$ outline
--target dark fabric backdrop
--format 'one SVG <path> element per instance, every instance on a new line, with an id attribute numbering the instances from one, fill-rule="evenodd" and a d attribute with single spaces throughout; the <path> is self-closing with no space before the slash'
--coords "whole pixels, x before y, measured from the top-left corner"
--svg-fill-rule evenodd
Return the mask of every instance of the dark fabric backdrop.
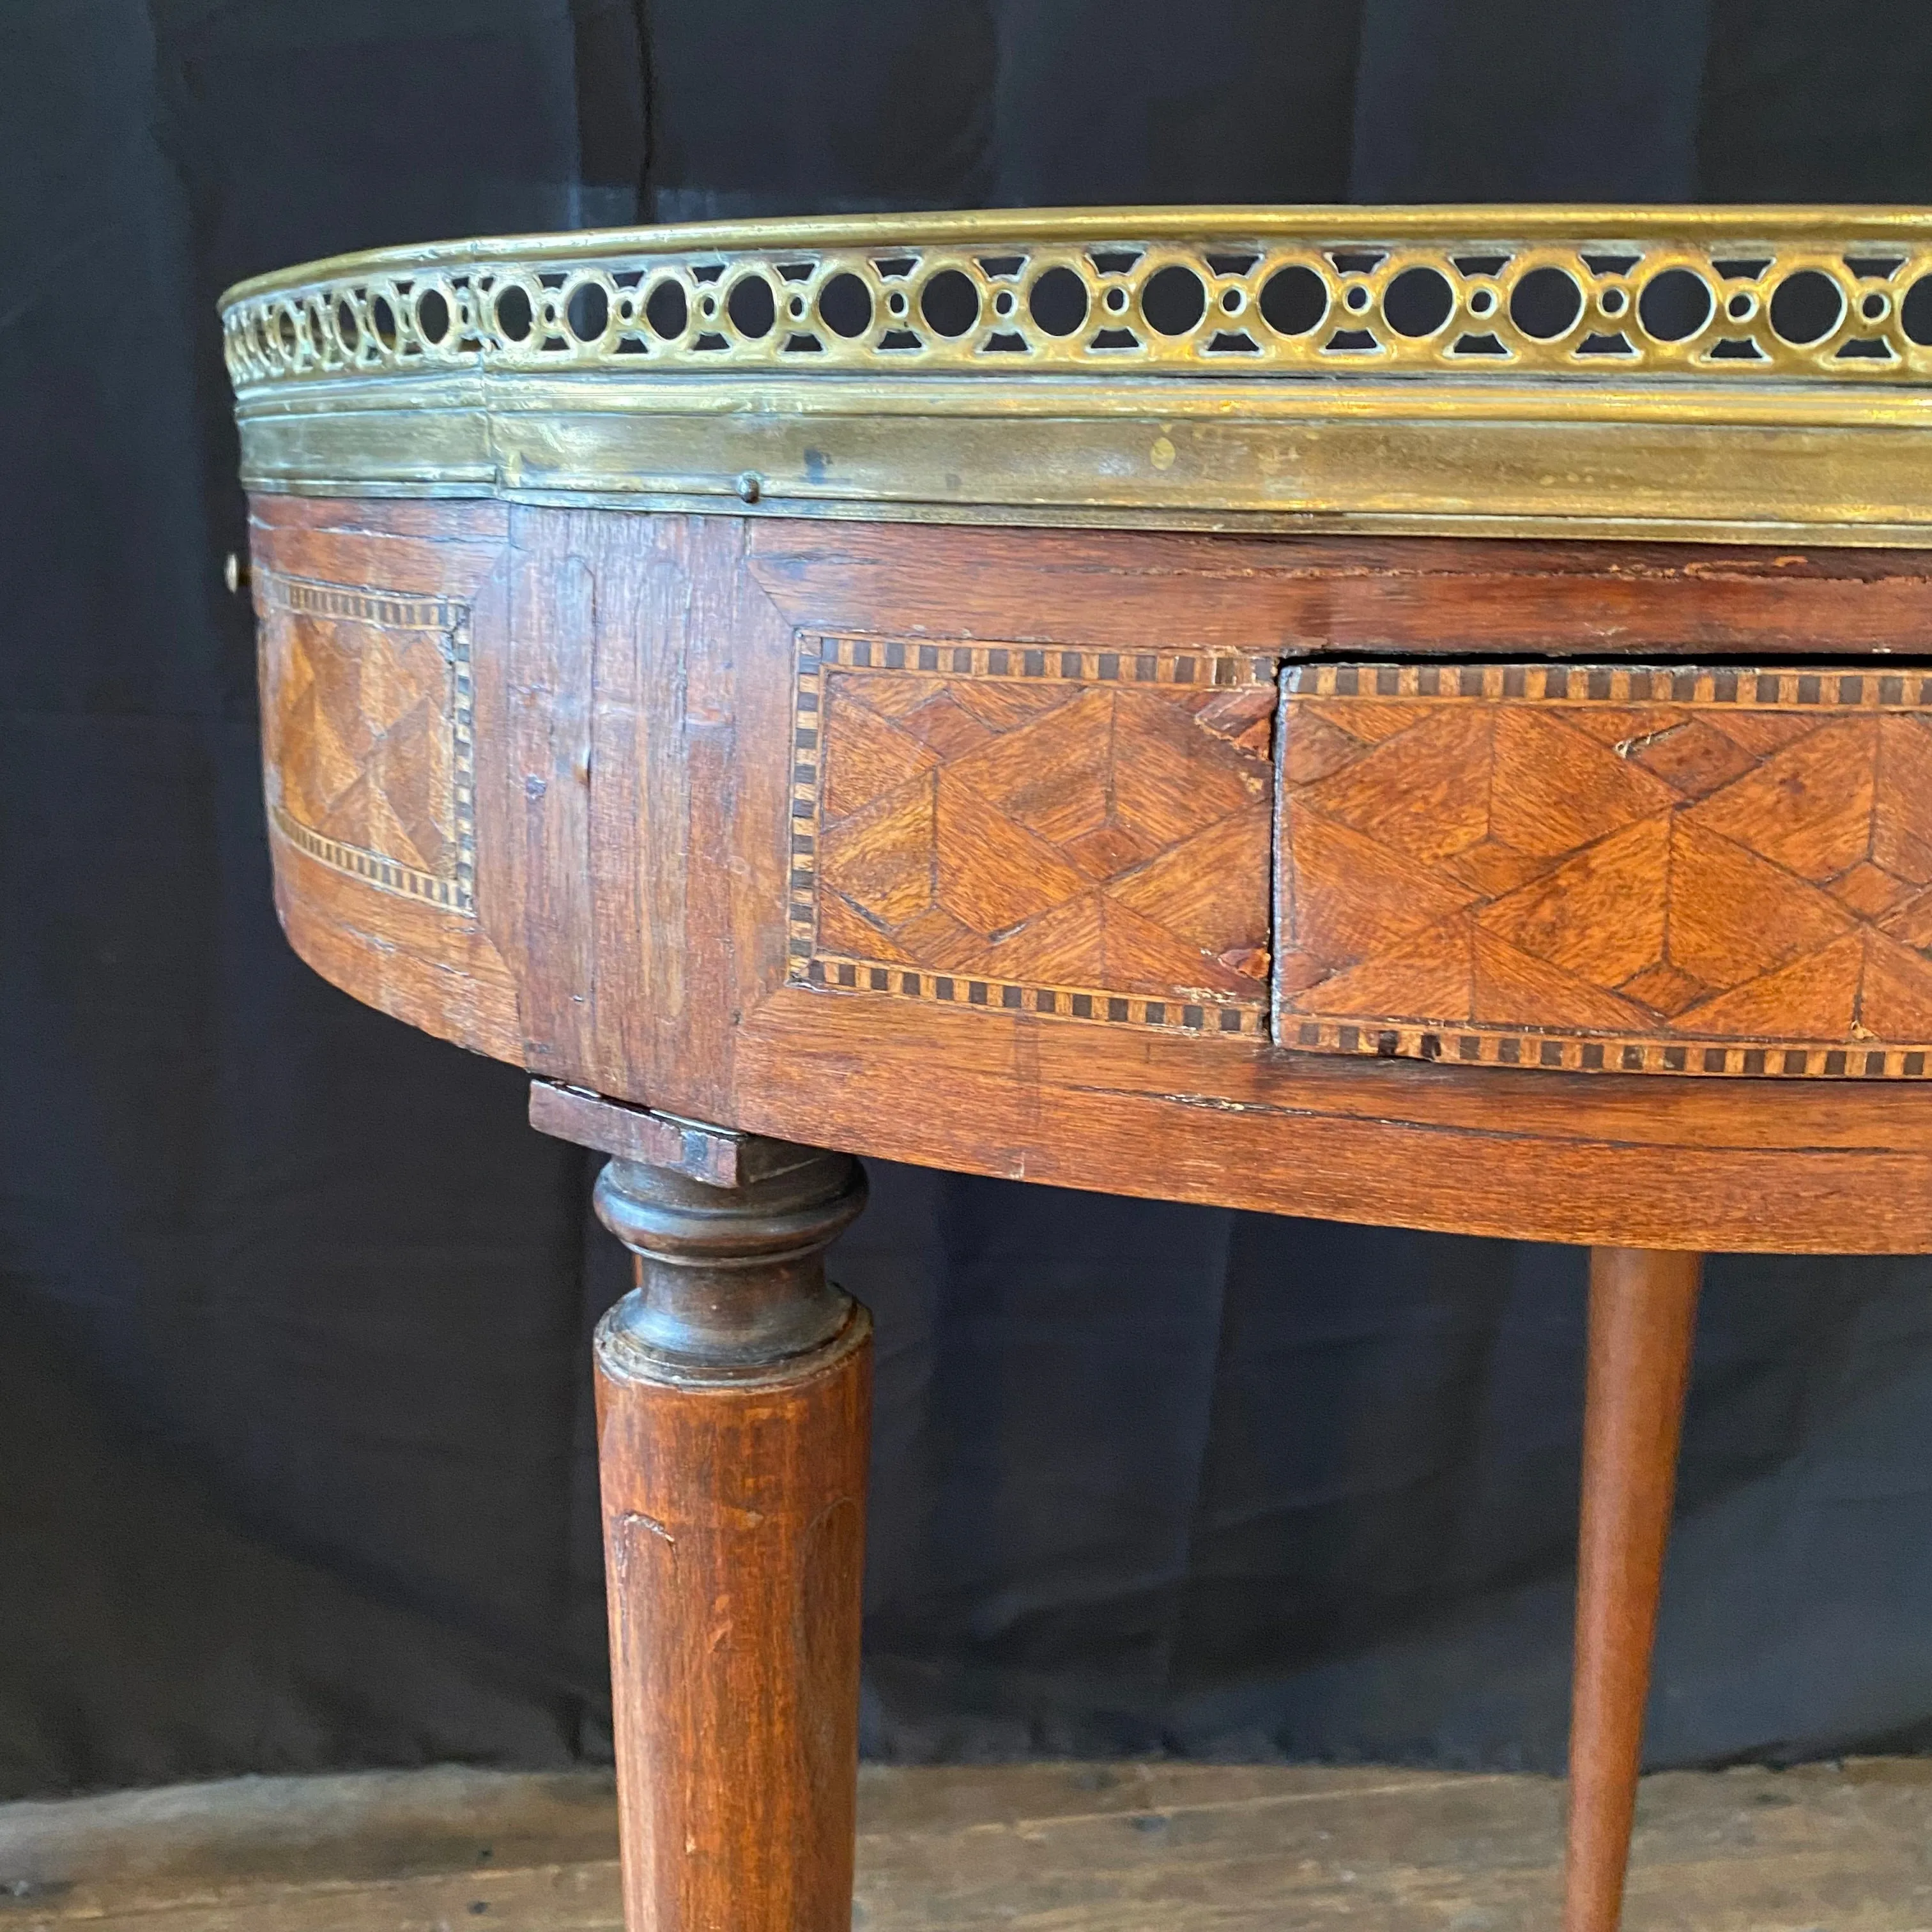
<path id="1" fill-rule="evenodd" d="M 250 627 L 218 579 L 243 527 L 213 303 L 237 276 L 350 247 L 485 231 L 836 208 L 1180 200 L 1932 199 L 1932 16 L 1898 4 L 1829 10 L 1792 0 L 1644 0 L 1586 9 L 1544 0 L 824 1 L 786 6 L 664 0 L 40 0 L 0 10 L 0 1796 L 216 1774 L 459 1759 L 544 1766 L 608 1750 L 586 1370 L 589 1324 L 623 1285 L 620 1255 L 586 1216 L 587 1162 L 522 1125 L 523 1081 L 356 1006 L 297 963 L 274 929 L 257 788 Z M 866 1714 L 868 1748 L 902 1756 L 1153 1750 L 1554 1766 L 1564 1733 L 1583 1279 L 1576 1254 L 1109 1199 L 875 1167 L 875 1208 L 838 1251 L 838 1274 L 877 1311 L 880 1348 Z M 1650 1751 L 1658 1764 L 1920 1746 L 1932 1730 L 1932 1263 L 1718 1260 L 1712 1264 L 1693 1391 Z"/>

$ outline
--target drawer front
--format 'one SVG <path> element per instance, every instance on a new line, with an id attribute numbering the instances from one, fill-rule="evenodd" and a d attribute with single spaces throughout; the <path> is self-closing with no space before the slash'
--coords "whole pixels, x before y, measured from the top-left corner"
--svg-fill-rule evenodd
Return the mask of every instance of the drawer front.
<path id="1" fill-rule="evenodd" d="M 1823 668 L 1357 663 L 1295 665 L 1283 674 L 1276 900 L 1275 1037 L 1283 1048 L 1491 1065 L 1701 1076 L 1922 1077 L 1932 1050 L 1932 676 L 1880 665 Z"/>

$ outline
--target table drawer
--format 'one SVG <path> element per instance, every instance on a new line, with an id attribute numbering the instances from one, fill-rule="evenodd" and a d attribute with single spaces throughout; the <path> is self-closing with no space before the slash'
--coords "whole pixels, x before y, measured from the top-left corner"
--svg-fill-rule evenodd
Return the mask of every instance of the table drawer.
<path id="1" fill-rule="evenodd" d="M 1277 1043 L 1291 1049 L 1571 1070 L 1707 1076 L 1922 1077 L 1932 1050 L 1932 675 L 1880 664 L 1785 667 L 1359 662 L 1295 664 L 1282 674 L 1273 1022 Z"/>

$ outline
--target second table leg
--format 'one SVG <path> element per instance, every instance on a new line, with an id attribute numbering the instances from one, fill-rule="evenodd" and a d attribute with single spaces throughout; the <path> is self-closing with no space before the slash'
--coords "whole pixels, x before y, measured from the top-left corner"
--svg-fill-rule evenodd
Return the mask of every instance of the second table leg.
<path id="1" fill-rule="evenodd" d="M 1702 1270 L 1701 1255 L 1601 1247 L 1592 1250 L 1564 1932 L 1614 1932 L 1620 1918 L 1640 1762 L 1643 1720 Z"/>

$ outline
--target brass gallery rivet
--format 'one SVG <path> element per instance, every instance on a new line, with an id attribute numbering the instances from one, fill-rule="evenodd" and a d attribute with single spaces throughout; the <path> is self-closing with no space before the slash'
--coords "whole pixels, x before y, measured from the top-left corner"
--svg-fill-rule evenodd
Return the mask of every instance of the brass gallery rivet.
<path id="1" fill-rule="evenodd" d="M 746 472 L 740 474 L 736 480 L 736 493 L 741 500 L 748 504 L 758 501 L 761 493 L 762 484 L 760 477 L 755 472 Z"/>
<path id="2" fill-rule="evenodd" d="M 248 569 L 242 563 L 238 554 L 232 550 L 226 556 L 223 568 L 223 580 L 226 587 L 231 594 L 237 594 L 249 578 Z"/>
<path id="3" fill-rule="evenodd" d="M 1164 434 L 1156 439 L 1151 446 L 1149 453 L 1149 460 L 1154 470 L 1164 471 L 1171 467 L 1175 460 L 1176 453 L 1175 445 Z"/>

